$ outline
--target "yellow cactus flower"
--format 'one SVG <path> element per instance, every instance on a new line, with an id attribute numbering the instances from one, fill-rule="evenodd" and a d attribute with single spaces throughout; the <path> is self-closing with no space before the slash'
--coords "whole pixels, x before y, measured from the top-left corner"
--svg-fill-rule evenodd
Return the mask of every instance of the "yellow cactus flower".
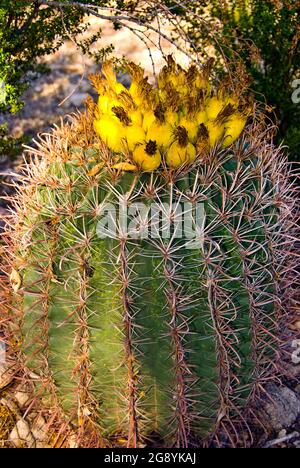
<path id="1" fill-rule="evenodd" d="M 149 111 L 144 112 L 143 117 L 143 127 L 146 133 L 147 132 L 148 132 L 152 124 L 155 122 L 156 118 L 153 111 L 149 110 Z"/>
<path id="2" fill-rule="evenodd" d="M 196 115 L 196 121 L 198 125 L 200 125 L 204 123 L 204 125 L 207 121 L 207 115 L 205 110 L 203 110 L 199 111 Z"/>
<path id="3" fill-rule="evenodd" d="M 169 78 L 170 81 L 173 85 L 176 90 L 181 94 L 185 92 L 187 92 L 186 81 L 186 75 L 183 69 L 180 69 L 176 72 L 171 74 Z"/>
<path id="4" fill-rule="evenodd" d="M 114 87 L 114 90 L 118 96 L 120 94 L 123 92 L 126 92 L 127 90 L 123 84 L 121 83 L 117 82 Z"/>
<path id="5" fill-rule="evenodd" d="M 162 156 L 170 168 L 177 168 L 192 163 L 198 156 L 202 155 L 203 160 L 209 156 L 209 150 L 219 144 L 226 148 L 239 138 L 246 124 L 247 118 L 253 107 L 243 96 L 245 88 L 242 84 L 234 91 L 228 81 L 224 80 L 212 95 L 210 77 L 214 60 L 210 59 L 200 68 L 195 63 L 185 70 L 175 62 L 171 54 L 167 59 L 167 63 L 159 73 L 157 87 L 151 85 L 142 67 L 131 63 L 126 63 L 126 69 L 132 79 L 129 91 L 118 81 L 112 61 L 103 64 L 102 75 L 93 77 L 93 82 L 100 95 L 97 107 L 93 108 L 95 119 L 94 126 L 97 133 L 112 151 L 130 156 L 127 162 L 120 162 L 124 158 L 113 161 L 114 169 L 133 171 L 135 162 L 141 170 L 150 172 L 159 168 Z"/>
<path id="6" fill-rule="evenodd" d="M 239 101 L 238 97 L 234 96 L 226 96 L 224 99 L 224 100 L 227 106 L 228 105 L 230 104 L 233 108 L 237 109 L 239 106 Z"/>
<path id="7" fill-rule="evenodd" d="M 148 172 L 152 172 L 158 169 L 161 164 L 162 159 L 156 141 L 149 140 L 146 144 L 137 146 L 133 153 L 133 159 L 143 171 Z"/>
<path id="8" fill-rule="evenodd" d="M 94 127 L 95 131 L 100 137 L 104 143 L 108 146 L 111 151 L 118 153 L 124 151 L 125 126 L 114 116 L 104 115 L 94 121 Z"/>
<path id="9" fill-rule="evenodd" d="M 115 98 L 107 94 L 98 97 L 98 108 L 101 114 L 112 114 L 112 108 L 115 107 L 121 106 L 121 103 Z"/>
<path id="10" fill-rule="evenodd" d="M 144 142 L 146 138 L 146 134 L 144 130 L 141 126 L 135 125 L 129 125 L 129 126 L 125 128 L 125 136 L 127 147 L 129 151 L 133 151 L 138 143 L 139 144 L 140 144 Z"/>
<path id="11" fill-rule="evenodd" d="M 225 123 L 225 130 L 223 148 L 227 148 L 229 146 L 239 138 L 245 127 L 247 122 L 247 116 L 237 113 L 236 113 L 230 117 Z"/>
<path id="12" fill-rule="evenodd" d="M 166 158 L 166 162 L 169 167 L 174 168 L 179 168 L 185 164 L 193 162 L 196 158 L 197 154 L 196 149 L 190 142 L 186 147 L 182 147 L 178 142 L 174 142 L 167 153 Z"/>
<path id="13" fill-rule="evenodd" d="M 214 121 L 213 122 L 209 121 L 205 125 L 207 129 L 209 137 L 209 146 L 212 147 L 216 146 L 217 142 L 218 144 L 222 139 L 224 135 L 225 130 L 224 126 L 225 125 L 220 122 Z"/>
<path id="14" fill-rule="evenodd" d="M 197 137 L 199 126 L 196 119 L 192 119 L 187 117 L 182 117 L 180 120 L 180 126 L 182 126 L 185 128 L 186 128 L 190 142 L 195 143 L 197 139 Z"/>
<path id="15" fill-rule="evenodd" d="M 166 123 L 162 123 L 157 120 L 150 126 L 148 133 L 147 134 L 147 140 L 157 141 L 156 142 L 159 147 L 166 148 L 170 146 L 173 143 L 174 139 L 174 132 L 173 128 L 170 124 Z"/>
<path id="16" fill-rule="evenodd" d="M 132 172 L 137 171 L 138 167 L 130 163 L 126 162 L 122 162 L 117 164 L 116 163 L 113 167 L 112 165 L 112 169 L 120 170 L 121 171 Z"/>
<path id="17" fill-rule="evenodd" d="M 166 154 L 166 162 L 169 167 L 177 169 L 184 165 L 184 164 L 191 163 L 195 160 L 197 156 L 197 152 L 195 146 L 191 144 L 188 140 L 188 133 L 186 127 L 179 126 L 176 131 L 176 141 L 174 141 L 168 150 Z"/>
<path id="18" fill-rule="evenodd" d="M 226 106 L 226 102 L 223 100 L 218 98 L 218 97 L 214 97 L 209 99 L 206 103 L 206 115 L 208 120 L 215 120 L 220 113 L 224 108 Z"/>
<path id="19" fill-rule="evenodd" d="M 172 126 L 177 127 L 179 124 L 179 115 L 178 113 L 173 111 L 167 110 L 165 113 L 165 119 L 166 123 L 167 123 Z"/>
<path id="20" fill-rule="evenodd" d="M 196 79 L 195 82 L 195 84 L 197 88 L 207 90 L 209 87 L 209 83 L 207 78 L 203 76 L 199 75 Z"/>
<path id="21" fill-rule="evenodd" d="M 140 95 L 139 87 L 139 83 L 134 81 L 133 81 L 130 86 L 129 91 L 134 101 L 137 106 L 141 106 L 142 104 L 142 99 Z"/>
<path id="22" fill-rule="evenodd" d="M 137 110 L 135 110 L 128 113 L 129 117 L 134 125 L 136 125 L 140 127 L 143 127 L 143 116 L 141 112 Z"/>

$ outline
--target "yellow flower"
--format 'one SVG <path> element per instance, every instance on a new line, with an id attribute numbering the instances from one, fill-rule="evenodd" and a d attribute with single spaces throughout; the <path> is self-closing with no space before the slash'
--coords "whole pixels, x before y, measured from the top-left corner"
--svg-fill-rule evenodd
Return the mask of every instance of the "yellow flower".
<path id="1" fill-rule="evenodd" d="M 122 171 L 136 171 L 138 169 L 137 166 L 134 165 L 129 163 L 123 162 L 116 164 L 111 168 Z"/>
<path id="2" fill-rule="evenodd" d="M 169 80 L 173 85 L 176 90 L 180 93 L 188 92 L 187 90 L 186 75 L 183 69 L 178 69 L 177 72 L 171 73 L 170 77 L 169 75 Z"/>
<path id="3" fill-rule="evenodd" d="M 149 111 L 144 112 L 143 117 L 143 127 L 146 133 L 148 131 L 153 123 L 155 122 L 156 118 L 154 114 L 154 112 L 149 110 Z"/>
<path id="4" fill-rule="evenodd" d="M 224 98 L 225 104 L 226 102 L 226 105 L 230 104 L 231 105 L 235 108 L 237 109 L 239 106 L 239 101 L 237 97 L 235 96 L 228 96 Z"/>
<path id="5" fill-rule="evenodd" d="M 219 114 L 224 108 L 227 104 L 223 100 L 216 97 L 213 97 L 208 100 L 206 104 L 206 111 L 207 119 L 210 120 L 215 120 Z"/>
<path id="6" fill-rule="evenodd" d="M 99 96 L 98 101 L 98 108 L 101 114 L 113 114 L 112 109 L 114 107 L 122 106 L 121 105 L 121 103 L 115 98 L 106 94 Z"/>
<path id="7" fill-rule="evenodd" d="M 123 84 L 121 83 L 117 82 L 114 87 L 114 91 L 115 91 L 117 95 L 122 93 L 123 92 L 127 92 L 127 90 Z"/>
<path id="8" fill-rule="evenodd" d="M 134 81 L 133 81 L 130 86 L 129 91 L 135 103 L 138 107 L 142 105 L 142 100 L 139 89 L 139 83 Z"/>
<path id="9" fill-rule="evenodd" d="M 118 153 L 123 151 L 124 147 L 125 129 L 124 125 L 120 122 L 118 118 L 114 116 L 104 115 L 98 119 L 94 121 L 94 128 L 96 132 L 100 137 L 104 143 L 108 146 L 110 150 Z"/>
<path id="10" fill-rule="evenodd" d="M 207 115 L 205 110 L 203 110 L 199 111 L 196 115 L 196 121 L 198 125 L 200 125 L 207 122 Z"/>
<path id="11" fill-rule="evenodd" d="M 166 162 L 169 167 L 175 168 L 179 168 L 185 164 L 191 163 L 196 159 L 197 153 L 195 146 L 191 144 L 188 140 L 188 133 L 186 128 L 182 126 L 179 126 L 176 131 L 176 141 L 174 141 L 166 153 Z"/>
<path id="12" fill-rule="evenodd" d="M 129 125 L 129 126 L 125 128 L 125 136 L 128 150 L 131 151 L 135 150 L 136 145 L 144 142 L 146 138 L 146 135 L 144 130 L 141 126 L 135 125 Z"/>
<path id="13" fill-rule="evenodd" d="M 135 110 L 128 113 L 129 117 L 134 125 L 141 127 L 143 126 L 143 116 L 141 112 L 137 110 Z"/>
<path id="14" fill-rule="evenodd" d="M 129 91 L 117 80 L 112 61 L 103 64 L 101 77 L 94 78 L 96 88 L 100 95 L 97 108 L 95 110 L 95 130 L 111 150 L 117 153 L 125 153 L 131 159 L 114 167 L 120 170 L 133 170 L 135 162 L 141 170 L 150 172 L 159 168 L 162 156 L 170 168 L 177 168 L 192 163 L 201 152 L 203 159 L 208 155 L 210 149 L 219 144 L 226 148 L 240 136 L 246 124 L 248 112 L 253 111 L 245 108 L 246 100 L 241 101 L 244 90 L 242 88 L 231 92 L 225 81 L 212 95 L 209 80 L 213 64 L 212 58 L 201 69 L 196 65 L 191 65 L 188 70 L 181 69 L 170 54 L 167 58 L 167 63 L 158 76 L 158 87 L 152 86 L 141 67 L 131 63 L 126 64 L 126 69 L 132 79 Z M 244 103 L 243 112 L 240 107 Z M 112 162 L 118 163 L 121 159 Z"/>
<path id="15" fill-rule="evenodd" d="M 172 126 L 178 126 L 179 124 L 179 117 L 178 113 L 173 111 L 167 110 L 165 113 L 165 119 L 166 123 L 167 123 Z"/>
<path id="16" fill-rule="evenodd" d="M 185 127 L 188 133 L 189 138 L 190 142 L 195 143 L 197 139 L 197 137 L 199 126 L 196 119 L 194 118 L 182 117 L 180 120 L 180 126 L 181 126 Z"/>
<path id="17" fill-rule="evenodd" d="M 225 123 L 225 136 L 223 145 L 223 149 L 229 146 L 235 141 L 238 139 L 245 127 L 247 122 L 247 117 L 241 114 L 236 113 L 230 117 Z"/>
<path id="18" fill-rule="evenodd" d="M 148 132 L 147 135 L 147 140 L 157 141 L 156 142 L 159 147 L 166 148 L 170 146 L 174 140 L 174 131 L 171 125 L 167 123 L 162 123 L 156 120 L 150 127 Z"/>
<path id="19" fill-rule="evenodd" d="M 143 171 L 148 172 L 152 172 L 158 169 L 161 164 L 161 155 L 158 149 L 157 142 L 149 140 L 146 144 L 137 146 L 133 153 L 133 159 Z"/>
<path id="20" fill-rule="evenodd" d="M 209 136 L 209 143 L 210 147 L 214 147 L 217 143 L 221 141 L 223 137 L 225 129 L 224 128 L 224 124 L 216 122 L 217 121 L 211 122 L 212 121 L 208 122 L 207 122 L 205 126 L 206 126 Z"/>
<path id="21" fill-rule="evenodd" d="M 178 168 L 182 166 L 187 163 L 191 163 L 195 160 L 197 155 L 196 148 L 190 142 L 186 147 L 182 147 L 178 142 L 174 142 L 171 146 L 166 155 L 166 162 L 168 166 L 174 168 Z"/>

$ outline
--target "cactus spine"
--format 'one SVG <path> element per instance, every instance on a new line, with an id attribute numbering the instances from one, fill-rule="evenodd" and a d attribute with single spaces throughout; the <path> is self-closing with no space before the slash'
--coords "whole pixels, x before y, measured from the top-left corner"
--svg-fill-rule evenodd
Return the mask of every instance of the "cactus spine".
<path id="1" fill-rule="evenodd" d="M 165 446 L 187 447 L 226 432 L 229 444 L 237 444 L 239 427 L 264 381 L 276 365 L 278 329 L 283 314 L 280 288 L 286 271 L 284 264 L 291 256 L 280 246 L 291 225 L 292 200 L 288 184 L 283 181 L 284 163 L 280 152 L 260 138 L 260 125 L 254 118 L 242 137 L 240 121 L 250 110 L 240 91 L 230 98 L 220 89 L 212 99 L 206 68 L 201 75 L 194 67 L 185 73 L 171 60 L 160 76 L 158 92 L 150 86 L 138 67 L 128 66 L 133 75 L 131 94 L 119 87 L 108 65 L 104 69 L 105 79 L 93 77 L 96 87 L 102 94 L 97 107 L 90 102 L 88 112 L 75 118 L 72 124 L 63 125 L 40 141 L 24 174 L 25 183 L 16 199 L 15 221 L 11 234 L 13 245 L 11 282 L 15 292 L 14 308 L 21 317 L 22 355 L 26 378 L 36 380 L 36 391 L 58 417 L 77 427 L 78 444 L 91 446 L 124 445 L 135 447 L 154 437 L 159 437 Z M 154 231 L 143 236 L 129 235 L 120 221 L 120 212 L 126 208 L 128 222 L 135 222 L 137 202 L 149 209 L 155 204 L 165 221 L 154 223 Z M 160 144 L 151 138 L 140 141 L 128 140 L 129 119 L 137 122 L 146 136 L 153 123 L 163 131 L 172 126 L 173 142 L 160 136 Z M 195 240 L 178 236 L 181 206 L 194 228 L 197 224 L 197 209 L 200 204 L 203 210 L 202 225 Z M 149 157 L 155 157 L 159 149 L 158 166 L 150 171 L 134 154 L 144 144 Z M 99 216 L 108 205 L 111 210 L 107 220 L 111 236 L 99 235 Z M 134 229 L 153 229 L 153 220 L 140 215 Z M 180 164 L 168 162 L 172 145 L 178 145 Z M 145 107 L 141 126 L 135 102 L 144 103 L 147 94 L 150 104 Z M 234 138 L 227 131 L 237 113 L 239 132 Z M 196 133 L 188 133 L 188 123 L 201 112 Z M 163 103 L 171 101 L 171 108 L 158 107 L 158 96 Z M 188 144 L 197 150 L 197 157 L 189 157 Z M 178 125 L 185 114 L 185 125 Z M 181 96 L 178 82 L 184 91 Z"/>

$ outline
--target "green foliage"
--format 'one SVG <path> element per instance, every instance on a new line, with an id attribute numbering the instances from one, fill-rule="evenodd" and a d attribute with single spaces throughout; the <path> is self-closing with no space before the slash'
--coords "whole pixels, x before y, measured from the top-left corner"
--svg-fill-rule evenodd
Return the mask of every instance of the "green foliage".
<path id="1" fill-rule="evenodd" d="M 77 38 L 87 28 L 87 24 L 83 22 L 85 13 L 81 9 L 72 7 L 66 8 L 60 11 L 56 8 L 40 6 L 38 1 L 18 0 L 14 1 L 8 0 L 0 0 L 0 84 L 1 88 L 0 103 L 0 113 L 16 113 L 23 107 L 22 96 L 28 85 L 29 81 L 35 78 L 37 74 L 45 72 L 46 67 L 40 64 L 39 59 L 58 50 L 64 41 L 72 37 L 77 43 Z M 21 141 L 5 136 L 1 131 L 0 140 L 1 152 L 6 155 L 16 155 L 20 153 Z M 90 39 L 83 41 L 78 40 L 78 45 L 84 53 L 89 53 L 90 46 L 101 36 L 101 30 Z M 108 47 L 97 51 L 94 58 L 101 61 L 112 49 Z M 108 5 L 110 2 L 105 1 L 97 3 Z"/>
<path id="2" fill-rule="evenodd" d="M 43 56 L 51 53 L 58 49 L 63 42 L 68 37 L 66 31 L 70 34 L 76 35 L 84 30 L 82 24 L 83 12 L 75 8 L 69 8 L 64 11 L 64 26 L 60 15 L 53 8 L 43 8 L 35 1 L 30 2 L 22 0 L 17 0 L 13 2 L 9 0 L 1 0 L 0 5 L 0 79 L 5 83 L 7 96 L 5 102 L 0 103 L 0 111 L 9 111 L 15 113 L 21 108 L 22 104 L 20 99 L 25 89 L 28 78 L 28 72 L 38 72 L 37 59 Z"/>

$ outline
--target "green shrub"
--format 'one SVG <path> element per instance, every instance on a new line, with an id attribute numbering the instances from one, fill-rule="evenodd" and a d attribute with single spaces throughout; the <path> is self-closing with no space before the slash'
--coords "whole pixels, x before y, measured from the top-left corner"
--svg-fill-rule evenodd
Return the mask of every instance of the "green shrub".
<path id="1" fill-rule="evenodd" d="M 299 134 L 300 104 L 293 103 L 292 96 L 294 89 L 292 85 L 294 80 L 300 77 L 300 49 L 299 45 L 300 33 L 299 4 L 293 0 L 236 0 L 224 2 L 218 0 L 198 1 L 196 7 L 191 0 L 188 9 L 193 10 L 193 16 L 186 9 L 185 14 L 188 25 L 188 33 L 192 40 L 197 43 L 200 50 L 212 45 L 216 48 L 221 69 L 223 68 L 222 62 L 223 52 L 229 61 L 241 58 L 252 81 L 252 86 L 257 98 L 274 108 L 274 114 L 269 114 L 279 126 L 277 142 L 284 141 L 290 148 L 291 158 L 300 158 L 300 143 Z M 206 22 L 202 22 L 205 16 Z"/>

